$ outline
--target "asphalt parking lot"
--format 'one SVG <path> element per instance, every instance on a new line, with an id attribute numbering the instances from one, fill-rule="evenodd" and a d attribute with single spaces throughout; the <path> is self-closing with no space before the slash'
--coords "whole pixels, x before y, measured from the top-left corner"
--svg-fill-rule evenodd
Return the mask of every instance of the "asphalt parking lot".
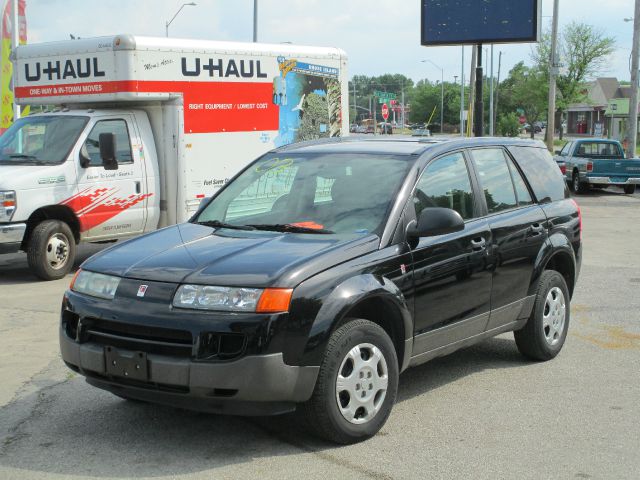
<path id="1" fill-rule="evenodd" d="M 24 255 L 0 256 L 0 479 L 69 478 L 281 478 L 353 478 L 404 479 L 409 478 L 638 479 L 640 466 L 640 195 L 627 196 L 613 190 L 593 192 L 578 198 L 584 218 L 584 261 L 572 305 L 570 331 L 564 350 L 553 362 L 532 364 L 519 355 L 510 333 L 405 372 L 400 378 L 399 399 L 386 426 L 374 439 L 354 446 L 339 447 L 314 439 L 297 425 L 295 415 L 270 418 L 246 418 L 206 415 L 146 404 L 128 402 L 91 387 L 64 366 L 59 357 L 57 333 L 60 299 L 71 278 L 49 283 L 37 282 L 28 271 Z M 101 248 L 91 246 L 82 248 L 82 259 Z"/>

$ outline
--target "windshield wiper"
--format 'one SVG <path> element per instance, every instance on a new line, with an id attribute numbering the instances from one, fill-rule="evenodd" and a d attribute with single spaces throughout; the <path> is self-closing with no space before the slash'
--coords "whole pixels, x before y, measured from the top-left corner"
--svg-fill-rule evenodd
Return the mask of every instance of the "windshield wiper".
<path id="1" fill-rule="evenodd" d="M 259 230 L 275 231 L 280 232 L 300 233 L 323 234 L 333 234 L 334 232 L 330 230 L 319 228 L 315 228 L 307 227 L 291 224 L 253 224 L 249 226 Z"/>
<path id="2" fill-rule="evenodd" d="M 195 222 L 195 223 L 201 225 L 216 228 L 224 228 L 242 230 L 255 230 L 254 226 L 244 225 L 236 225 L 223 222 L 216 220 L 212 220 L 208 221 Z"/>
<path id="3" fill-rule="evenodd" d="M 11 154 L 10 153 L 9 158 L 24 159 L 34 160 L 38 160 L 36 156 L 23 154 Z"/>

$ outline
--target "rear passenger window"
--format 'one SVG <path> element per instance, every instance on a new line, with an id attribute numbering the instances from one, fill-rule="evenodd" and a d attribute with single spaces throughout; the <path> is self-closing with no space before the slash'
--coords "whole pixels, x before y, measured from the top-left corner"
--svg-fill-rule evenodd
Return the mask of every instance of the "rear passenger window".
<path id="1" fill-rule="evenodd" d="M 436 207 L 449 208 L 455 210 L 465 219 L 473 218 L 474 203 L 470 179 L 464 157 L 460 152 L 437 159 L 429 164 L 425 169 L 416 187 L 413 199 L 416 215 L 419 216 L 423 209 Z"/>
<path id="2" fill-rule="evenodd" d="M 489 148 L 471 151 L 480 179 L 481 188 L 484 193 L 489 214 L 495 213 L 517 207 L 517 201 L 508 165 L 503 150 L 498 148 Z"/>
<path id="3" fill-rule="evenodd" d="M 517 197 L 517 202 L 518 206 L 524 206 L 531 205 L 533 201 L 525 182 L 520 173 L 511 160 L 508 160 L 509 168 L 510 168 Z"/>

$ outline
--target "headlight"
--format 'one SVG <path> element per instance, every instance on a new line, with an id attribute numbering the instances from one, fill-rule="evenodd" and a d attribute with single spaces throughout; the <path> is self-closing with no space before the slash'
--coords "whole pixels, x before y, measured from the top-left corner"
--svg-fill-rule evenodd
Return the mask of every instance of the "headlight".
<path id="1" fill-rule="evenodd" d="M 180 308 L 240 312 L 272 313 L 288 311 L 290 301 L 292 293 L 292 289 L 261 289 L 194 285 L 193 285 L 186 284 L 179 287 L 173 299 L 173 306 Z"/>
<path id="2" fill-rule="evenodd" d="M 0 221 L 10 221 L 14 214 L 16 209 L 16 195 L 15 191 L 0 191 Z"/>
<path id="3" fill-rule="evenodd" d="M 70 287 L 72 291 L 88 295 L 105 299 L 113 299 L 118 286 L 121 279 L 118 277 L 87 271 L 79 270 L 72 282 Z"/>

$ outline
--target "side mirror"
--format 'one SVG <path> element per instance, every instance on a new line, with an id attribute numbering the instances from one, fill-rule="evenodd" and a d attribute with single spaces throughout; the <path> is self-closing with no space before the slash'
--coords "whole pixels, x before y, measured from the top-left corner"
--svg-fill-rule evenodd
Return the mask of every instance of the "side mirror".
<path id="1" fill-rule="evenodd" d="M 555 155 L 561 155 L 561 150 L 555 150 Z"/>
<path id="2" fill-rule="evenodd" d="M 417 222 L 409 229 L 408 234 L 412 237 L 432 237 L 457 232 L 464 230 L 464 221 L 460 214 L 454 210 L 446 208 L 433 207 L 435 208 L 426 208 L 422 210 Z"/>
<path id="3" fill-rule="evenodd" d="M 99 146 L 100 154 L 103 164 L 104 170 L 118 170 L 118 163 L 116 157 L 116 144 L 115 135 L 112 133 L 101 133 L 99 136 Z"/>

